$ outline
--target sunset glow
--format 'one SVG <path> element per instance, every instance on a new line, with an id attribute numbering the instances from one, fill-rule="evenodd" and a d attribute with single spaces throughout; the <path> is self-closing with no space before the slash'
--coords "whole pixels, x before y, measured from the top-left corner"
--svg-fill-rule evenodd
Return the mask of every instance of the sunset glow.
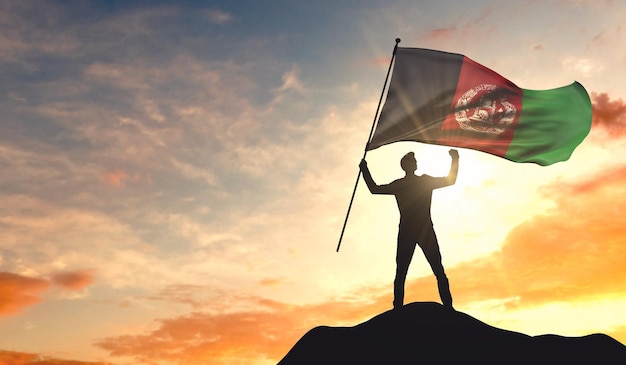
<path id="1" fill-rule="evenodd" d="M 626 92 L 621 71 L 626 67 L 626 41 L 622 26 L 626 3 L 615 1 L 579 1 L 525 2 L 480 0 L 464 6 L 455 1 L 422 2 L 369 0 L 357 2 L 121 2 L 0 1 L 0 111 L 0 365 L 125 365 L 276 364 L 305 332 L 316 326 L 352 326 L 392 308 L 398 211 L 392 196 L 372 195 L 360 181 L 339 253 L 335 250 L 396 37 L 403 47 L 422 47 L 464 54 L 526 89 L 549 89 L 580 82 L 590 94 L 593 107 L 593 129 L 569 160 L 546 167 L 515 163 L 477 151 L 461 149 L 458 183 L 433 193 L 432 215 L 456 309 L 496 327 L 533 335 L 551 333 L 570 337 L 603 332 L 626 344 Z M 449 147 L 401 141 L 366 153 L 375 182 L 387 183 L 402 176 L 399 159 L 410 150 L 416 153 L 419 174 L 446 175 L 450 165 Z M 408 273 L 405 302 L 439 301 L 435 279 L 423 255 L 416 253 Z"/>

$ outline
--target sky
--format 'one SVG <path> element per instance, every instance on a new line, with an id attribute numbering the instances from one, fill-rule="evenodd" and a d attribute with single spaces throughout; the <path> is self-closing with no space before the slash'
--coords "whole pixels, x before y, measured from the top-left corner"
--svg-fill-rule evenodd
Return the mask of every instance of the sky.
<path id="1" fill-rule="evenodd" d="M 567 0 L 536 1 L 296 1 L 25 1 L 0 1 L 0 351 L 0 364 L 114 365 L 276 364 L 302 335 L 315 326 L 353 326 L 391 308 L 398 212 L 393 197 L 372 195 L 359 183 L 339 253 L 335 251 L 394 45 L 435 49 L 466 55 L 526 89 L 551 89 L 579 81 L 592 96 L 593 129 L 568 161 L 548 166 L 515 163 L 477 151 L 461 149 L 458 183 L 433 193 L 432 215 L 456 309 L 494 326 L 531 335 L 550 333 L 566 336 L 605 333 L 626 344 L 626 136 L 626 87 L 622 76 L 626 65 L 626 35 L 622 26 L 626 2 Z M 448 147 L 402 141 L 366 153 L 370 169 L 377 183 L 386 183 L 402 176 L 399 160 L 408 151 L 416 152 L 419 173 L 443 177 L 449 169 Z M 405 302 L 439 301 L 435 280 L 422 254 L 416 252 L 408 274 Z"/>

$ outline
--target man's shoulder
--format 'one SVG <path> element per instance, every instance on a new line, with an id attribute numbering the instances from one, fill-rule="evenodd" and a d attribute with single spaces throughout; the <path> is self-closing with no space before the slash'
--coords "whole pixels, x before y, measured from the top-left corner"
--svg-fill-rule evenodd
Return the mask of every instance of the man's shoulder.
<path id="1" fill-rule="evenodd" d="M 435 179 L 437 178 L 427 174 L 421 174 L 423 175 L 415 176 L 418 178 L 422 180 L 430 180 Z"/>
<path id="2" fill-rule="evenodd" d="M 402 177 L 394 180 L 384 186 L 388 189 L 391 189 L 391 191 L 398 190 L 402 190 L 409 182 L 406 177 Z"/>
<path id="3" fill-rule="evenodd" d="M 420 186 L 428 187 L 432 187 L 439 184 L 445 180 L 445 178 L 440 177 L 436 177 L 426 174 L 422 174 L 424 175 L 417 176 L 416 175 L 417 179 L 413 181 Z"/>

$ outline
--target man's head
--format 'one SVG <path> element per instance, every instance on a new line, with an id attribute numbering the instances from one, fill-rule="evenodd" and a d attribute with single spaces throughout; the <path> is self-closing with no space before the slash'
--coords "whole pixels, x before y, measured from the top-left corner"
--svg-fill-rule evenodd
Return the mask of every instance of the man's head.
<path id="1" fill-rule="evenodd" d="M 416 160 L 413 152 L 410 152 L 403 156 L 400 162 L 402 169 L 407 173 L 413 173 L 416 171 L 417 167 L 417 162 Z"/>

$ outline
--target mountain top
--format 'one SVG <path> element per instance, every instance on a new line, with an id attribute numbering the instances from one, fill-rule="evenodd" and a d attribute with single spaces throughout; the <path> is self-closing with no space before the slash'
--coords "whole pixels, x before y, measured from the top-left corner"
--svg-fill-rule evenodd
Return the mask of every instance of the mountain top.
<path id="1" fill-rule="evenodd" d="M 432 302 L 418 302 L 405 305 L 402 309 L 387 311 L 353 327 L 337 327 L 321 326 L 310 329 L 277 365 L 328 364 L 416 364 L 431 362 L 439 364 L 467 363 L 494 364 L 528 363 L 537 364 L 582 364 L 615 363 L 626 364 L 626 346 L 606 334 L 595 334 L 579 337 L 567 337 L 550 334 L 537 336 L 531 336 L 490 326 L 464 313 L 448 309 L 440 304 Z"/>

